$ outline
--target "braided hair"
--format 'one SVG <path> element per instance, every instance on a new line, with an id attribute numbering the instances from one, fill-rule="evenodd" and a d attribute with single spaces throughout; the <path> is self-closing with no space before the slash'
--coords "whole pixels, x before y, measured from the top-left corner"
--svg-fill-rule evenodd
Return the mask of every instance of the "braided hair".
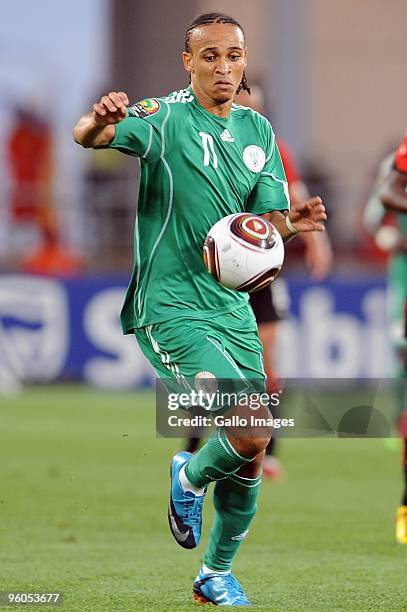
<path id="1" fill-rule="evenodd" d="M 232 17 L 221 13 L 214 12 L 200 15 L 190 24 L 186 31 L 185 38 L 185 52 L 189 53 L 191 52 L 190 41 L 190 35 L 194 29 L 200 26 L 214 24 L 214 23 L 229 24 L 236 26 L 241 30 L 245 40 L 245 33 L 239 22 Z M 237 95 L 242 89 L 246 91 L 250 94 L 250 90 L 245 73 L 243 73 L 242 79 L 236 92 Z"/>

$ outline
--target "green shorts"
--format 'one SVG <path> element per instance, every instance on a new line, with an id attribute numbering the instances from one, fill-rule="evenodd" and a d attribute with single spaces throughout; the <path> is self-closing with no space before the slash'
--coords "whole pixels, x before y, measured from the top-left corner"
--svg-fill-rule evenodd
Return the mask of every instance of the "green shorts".
<path id="1" fill-rule="evenodd" d="M 164 380 L 166 387 L 169 381 L 188 389 L 195 388 L 202 382 L 216 380 L 230 389 L 243 391 L 252 390 L 263 391 L 265 387 L 265 378 L 262 347 L 258 337 L 256 321 L 250 306 L 246 305 L 234 312 L 223 314 L 211 319 L 202 320 L 182 319 L 171 320 L 143 327 L 134 331 L 140 348 L 154 368 L 159 378 Z"/>

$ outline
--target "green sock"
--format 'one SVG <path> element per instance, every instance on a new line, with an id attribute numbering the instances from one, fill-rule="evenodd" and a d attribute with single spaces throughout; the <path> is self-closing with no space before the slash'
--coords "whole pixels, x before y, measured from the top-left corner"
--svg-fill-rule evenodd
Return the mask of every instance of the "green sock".
<path id="1" fill-rule="evenodd" d="M 211 569 L 221 571 L 230 570 L 233 561 L 243 540 L 246 535 L 252 520 L 257 510 L 257 500 L 262 476 L 252 479 L 245 478 L 235 475 L 216 483 L 214 491 L 214 503 L 216 511 L 213 526 L 211 531 L 207 550 L 204 556 L 204 564 Z"/>
<path id="2" fill-rule="evenodd" d="M 251 462 L 253 458 L 246 458 L 242 456 L 233 448 L 226 435 L 223 427 L 216 430 L 206 443 L 191 459 L 187 464 L 185 468 L 185 475 L 192 485 L 198 488 L 202 488 L 213 481 L 223 479 L 237 471 L 243 465 Z"/>

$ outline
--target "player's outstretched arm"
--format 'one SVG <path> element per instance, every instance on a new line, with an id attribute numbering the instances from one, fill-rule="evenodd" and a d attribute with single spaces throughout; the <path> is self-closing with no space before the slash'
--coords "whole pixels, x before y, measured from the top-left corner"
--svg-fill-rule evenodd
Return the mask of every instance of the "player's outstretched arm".
<path id="1" fill-rule="evenodd" d="M 300 232 L 320 231 L 325 231 L 324 223 L 327 218 L 324 206 L 320 197 L 316 196 L 295 205 L 291 209 L 289 215 L 284 215 L 278 211 L 271 212 L 264 216 L 270 220 L 275 226 L 285 242 Z"/>
<path id="2" fill-rule="evenodd" d="M 81 117 L 75 126 L 73 132 L 73 137 L 75 141 L 82 146 L 88 148 L 88 147 L 103 146 L 109 144 L 114 137 L 115 133 L 115 124 L 119 123 L 128 116 L 127 107 L 129 103 L 127 94 L 123 92 L 112 92 L 102 97 L 99 102 L 94 104 L 92 112 Z"/>
<path id="3" fill-rule="evenodd" d="M 401 213 L 407 213 L 407 174 L 398 171 L 394 169 L 386 177 L 379 192 L 379 196 L 385 208 L 389 210 Z"/>

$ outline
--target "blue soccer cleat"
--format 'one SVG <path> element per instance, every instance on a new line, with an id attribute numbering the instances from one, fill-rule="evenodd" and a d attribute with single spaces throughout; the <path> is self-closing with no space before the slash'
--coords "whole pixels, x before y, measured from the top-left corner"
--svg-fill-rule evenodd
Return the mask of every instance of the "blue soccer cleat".
<path id="1" fill-rule="evenodd" d="M 215 605 L 226 606 L 251 606 L 252 604 L 247 598 L 239 582 L 232 573 L 226 574 L 203 574 L 201 570 L 194 583 L 193 587 L 194 599 L 202 604 L 211 603 Z"/>
<path id="2" fill-rule="evenodd" d="M 193 454 L 183 451 L 176 454 L 173 458 L 170 471 L 171 481 L 171 488 L 169 505 L 168 510 L 168 519 L 171 532 L 178 544 L 183 547 L 189 549 L 195 548 L 198 544 L 201 536 L 202 522 L 202 507 L 205 494 L 198 496 L 192 492 L 183 490 L 179 480 L 179 473 L 181 469 L 191 458 Z"/>

